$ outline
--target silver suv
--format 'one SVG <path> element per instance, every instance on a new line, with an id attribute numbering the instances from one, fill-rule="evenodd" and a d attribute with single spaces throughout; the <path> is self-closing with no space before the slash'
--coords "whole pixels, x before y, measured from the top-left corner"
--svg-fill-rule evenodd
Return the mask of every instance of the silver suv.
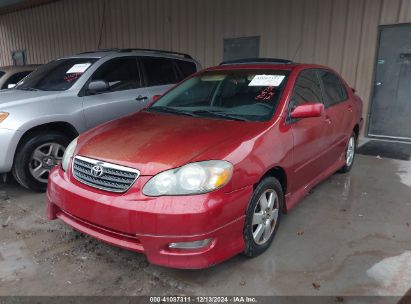
<path id="1" fill-rule="evenodd" d="M 118 49 L 95 52 L 89 52 L 53 61 L 41 67 L 27 77 L 13 89 L 0 92 L 0 173 L 12 172 L 16 180 L 24 187 L 38 191 L 45 191 L 50 169 L 62 159 L 66 146 L 79 134 L 102 123 L 143 109 L 153 96 L 162 94 L 173 85 L 201 68 L 199 63 L 186 54 L 153 50 L 137 49 Z"/>

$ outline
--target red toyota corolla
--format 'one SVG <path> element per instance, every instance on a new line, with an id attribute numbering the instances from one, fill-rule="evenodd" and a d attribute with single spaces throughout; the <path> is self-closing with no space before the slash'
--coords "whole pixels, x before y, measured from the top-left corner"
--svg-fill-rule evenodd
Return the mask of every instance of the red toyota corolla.
<path id="1" fill-rule="evenodd" d="M 260 59 L 231 62 L 199 72 L 178 85 L 141 112 L 102 125 L 78 137 L 67 148 L 61 165 L 55 168 L 50 175 L 48 190 L 48 219 L 59 219 L 79 231 L 111 244 L 145 254 L 151 263 L 176 268 L 202 268 L 209 267 L 240 253 L 253 257 L 265 251 L 270 245 L 278 228 L 282 213 L 289 211 L 307 194 L 312 187 L 337 171 L 348 172 L 353 164 L 357 139 L 362 123 L 362 101 L 346 83 L 333 71 L 324 66 L 300 64 L 279 60 Z"/>

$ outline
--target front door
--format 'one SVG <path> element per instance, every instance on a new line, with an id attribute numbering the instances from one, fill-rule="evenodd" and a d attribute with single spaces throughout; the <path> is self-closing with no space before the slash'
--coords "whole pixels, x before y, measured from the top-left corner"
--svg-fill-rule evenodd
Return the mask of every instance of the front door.
<path id="1" fill-rule="evenodd" d="M 139 71 L 137 57 L 130 56 L 112 59 L 102 64 L 91 77 L 89 81 L 101 80 L 105 81 L 108 85 L 107 91 L 92 95 L 86 91 L 85 96 L 82 97 L 83 101 L 83 110 L 86 122 L 86 125 L 88 129 L 110 120 L 139 111 L 144 108 L 150 98 L 147 94 L 147 89 L 142 86 L 141 72 Z"/>
<path id="2" fill-rule="evenodd" d="M 311 182 L 329 167 L 331 163 L 329 147 L 332 141 L 333 131 L 332 125 L 324 114 L 320 117 L 306 118 L 296 120 L 288 119 L 288 123 L 290 124 L 292 129 L 294 149 L 293 150 L 293 159 L 294 163 L 293 170 L 293 183 L 291 191 L 297 191 L 308 186 Z M 289 112 L 297 106 L 306 103 L 319 102 L 323 102 L 321 87 L 316 70 L 312 69 L 308 69 L 301 72 L 296 81 L 289 107 Z"/>
<path id="3" fill-rule="evenodd" d="M 374 94 L 371 107 L 368 135 L 372 137 L 381 137 L 407 140 L 411 140 L 411 125 L 410 121 L 411 113 L 411 25 L 397 25 L 393 26 L 385 26 L 380 28 L 380 38 L 374 86 Z"/>

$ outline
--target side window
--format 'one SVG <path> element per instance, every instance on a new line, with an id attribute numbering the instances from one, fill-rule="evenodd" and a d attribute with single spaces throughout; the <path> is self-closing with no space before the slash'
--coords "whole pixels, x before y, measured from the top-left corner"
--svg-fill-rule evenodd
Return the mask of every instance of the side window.
<path id="1" fill-rule="evenodd" d="M 324 90 L 324 94 L 325 102 L 326 106 L 331 106 L 347 99 L 348 96 L 346 91 L 338 76 L 332 72 L 324 70 L 319 70 L 319 76 L 322 82 Z"/>
<path id="2" fill-rule="evenodd" d="M 101 80 L 105 81 L 108 85 L 108 91 L 112 92 L 139 88 L 141 84 L 140 78 L 137 66 L 137 62 L 136 57 L 120 57 L 108 61 L 102 64 L 92 76 L 90 81 Z"/>
<path id="3" fill-rule="evenodd" d="M 176 62 L 179 68 L 182 73 L 184 78 L 185 78 L 193 74 L 197 71 L 197 68 L 195 63 L 181 60 L 176 60 Z"/>
<path id="4" fill-rule="evenodd" d="M 152 86 L 172 84 L 177 83 L 179 79 L 175 65 L 172 59 L 145 56 L 140 58 L 141 59 L 146 77 L 147 86 Z"/>
<path id="5" fill-rule="evenodd" d="M 308 69 L 310 70 L 305 70 L 301 72 L 296 81 L 294 89 L 290 106 L 294 107 L 301 104 L 309 102 L 323 102 L 322 98 L 321 87 L 316 71 L 316 70 L 312 69 Z"/>
<path id="6" fill-rule="evenodd" d="M 31 71 L 25 71 L 23 72 L 19 72 L 15 74 L 12 75 L 5 83 L 2 88 L 2 89 L 13 88 L 18 82 L 31 73 Z"/>

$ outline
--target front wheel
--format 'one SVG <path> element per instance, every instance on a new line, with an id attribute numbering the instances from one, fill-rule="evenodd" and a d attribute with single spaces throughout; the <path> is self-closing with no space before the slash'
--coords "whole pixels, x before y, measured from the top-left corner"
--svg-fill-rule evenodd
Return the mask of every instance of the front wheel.
<path id="1" fill-rule="evenodd" d="M 341 173 L 346 173 L 350 171 L 352 169 L 355 157 L 356 151 L 356 134 L 353 132 L 348 141 L 345 152 L 345 163 L 343 167 L 338 171 Z"/>
<path id="2" fill-rule="evenodd" d="M 244 235 L 245 247 L 244 254 L 249 257 L 255 257 L 267 250 L 271 244 L 278 229 L 283 208 L 284 198 L 282 187 L 278 180 L 273 177 L 267 177 L 261 181 L 254 191 L 254 192 L 246 212 L 246 222 L 244 230 Z"/>
<path id="3" fill-rule="evenodd" d="M 24 139 L 18 148 L 16 154 L 12 171 L 14 177 L 18 183 L 26 188 L 43 193 L 47 187 L 47 183 L 50 170 L 62 160 L 66 148 L 70 141 L 68 137 L 59 133 L 47 132 L 49 133 L 38 133 L 28 138 Z"/>

